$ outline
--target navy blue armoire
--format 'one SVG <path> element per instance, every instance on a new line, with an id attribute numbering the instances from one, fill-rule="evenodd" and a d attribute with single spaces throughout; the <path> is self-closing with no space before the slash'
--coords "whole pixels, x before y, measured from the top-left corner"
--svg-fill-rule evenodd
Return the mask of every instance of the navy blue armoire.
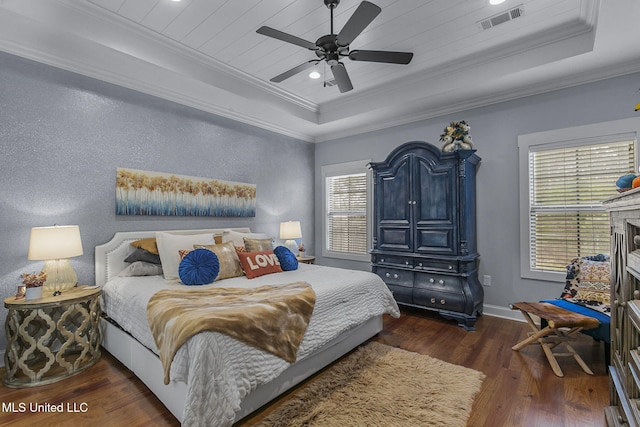
<path id="1" fill-rule="evenodd" d="M 474 150 L 460 150 L 446 154 L 431 143 L 416 141 L 406 143 L 393 150 L 384 161 L 370 163 L 374 176 L 374 226 L 373 247 L 371 251 L 373 271 L 383 279 L 399 304 L 437 311 L 444 317 L 457 320 L 460 326 L 472 330 L 483 308 L 483 290 L 478 278 L 478 263 L 475 198 L 476 169 L 480 161 Z"/>

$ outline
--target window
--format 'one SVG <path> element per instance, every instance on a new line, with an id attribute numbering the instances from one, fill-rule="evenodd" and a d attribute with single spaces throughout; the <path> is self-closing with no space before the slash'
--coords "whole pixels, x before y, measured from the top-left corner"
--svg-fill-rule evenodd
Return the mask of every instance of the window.
<path id="1" fill-rule="evenodd" d="M 529 221 L 531 246 L 530 255 L 531 267 L 540 270 L 562 271 L 572 258 L 609 252 L 609 218 L 599 202 L 616 194 L 616 189 L 612 184 L 621 176 L 634 170 L 633 140 L 533 151 L 529 152 L 529 192 L 530 204 Z"/>
<path id="2" fill-rule="evenodd" d="M 368 251 L 370 247 L 370 203 L 369 199 L 371 174 L 367 167 L 368 161 L 358 161 L 333 165 L 323 166 L 322 170 L 324 190 L 324 235 L 323 256 L 365 261 L 369 260 Z"/>
<path id="3" fill-rule="evenodd" d="M 620 130 L 615 124 L 591 126 L 524 136 L 519 137 L 521 177 L 521 261 L 523 277 L 553 280 L 564 280 L 565 268 L 572 258 L 603 253 L 608 255 L 610 248 L 610 231 L 608 214 L 601 205 L 602 201 L 617 194 L 615 183 L 620 176 L 633 172 L 636 168 L 635 132 L 608 134 L 597 133 L 585 134 L 585 132 Z M 567 130 L 571 139 L 560 139 Z"/>

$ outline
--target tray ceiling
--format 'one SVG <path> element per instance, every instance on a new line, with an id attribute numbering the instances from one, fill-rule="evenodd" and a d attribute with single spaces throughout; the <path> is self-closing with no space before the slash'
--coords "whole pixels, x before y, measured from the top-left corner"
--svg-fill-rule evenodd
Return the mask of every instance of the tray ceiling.
<path id="1" fill-rule="evenodd" d="M 633 0 L 602 1 L 594 0 L 509 0 L 495 7 L 486 0 L 371 0 L 383 10 L 351 45 L 351 49 L 391 50 L 415 53 L 409 66 L 344 60 L 355 90 L 341 94 L 336 86 L 324 86 L 333 76 L 322 63 L 314 67 L 324 77 L 312 81 L 306 71 L 277 84 L 269 79 L 316 56 L 312 51 L 255 33 L 263 24 L 310 41 L 330 33 L 330 13 L 321 0 L 184 0 L 180 2 L 165 0 L 1 0 L 0 5 L 0 50 L 77 72 L 297 138 L 316 142 L 375 130 L 475 107 L 640 70 L 640 2 Z M 338 33 L 356 9 L 361 0 L 342 0 L 335 12 L 334 30 Z"/>

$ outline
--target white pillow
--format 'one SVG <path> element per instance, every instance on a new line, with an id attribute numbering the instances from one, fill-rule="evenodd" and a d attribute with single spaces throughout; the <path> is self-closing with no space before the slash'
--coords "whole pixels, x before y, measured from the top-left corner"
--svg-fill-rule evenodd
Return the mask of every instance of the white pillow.
<path id="1" fill-rule="evenodd" d="M 223 243 L 230 241 L 233 241 L 234 246 L 239 247 L 245 247 L 244 238 L 257 239 L 265 239 L 270 237 L 263 233 L 247 233 L 239 232 L 232 230 L 228 229 L 223 231 L 222 240 Z"/>
<path id="2" fill-rule="evenodd" d="M 194 245 L 207 245 L 215 243 L 213 234 L 199 234 L 187 235 L 175 234 L 164 232 L 156 232 L 156 241 L 165 279 L 170 280 L 179 280 L 178 269 L 180 262 L 179 249 L 193 250 Z"/>

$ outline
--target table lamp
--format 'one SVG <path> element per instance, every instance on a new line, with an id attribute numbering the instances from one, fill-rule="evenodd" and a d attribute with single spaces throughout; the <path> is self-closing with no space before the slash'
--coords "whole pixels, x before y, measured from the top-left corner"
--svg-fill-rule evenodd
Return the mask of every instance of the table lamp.
<path id="1" fill-rule="evenodd" d="M 66 226 L 35 227 L 31 229 L 28 256 L 28 260 L 45 260 L 43 271 L 48 275 L 43 287 L 45 291 L 62 291 L 70 288 L 76 286 L 78 280 L 76 273 L 70 263 L 69 258 L 83 255 L 83 251 L 79 228 L 78 225 Z"/>
<path id="2" fill-rule="evenodd" d="M 298 252 L 298 246 L 294 239 L 300 238 L 302 237 L 300 221 L 290 221 L 286 222 L 280 222 L 280 239 L 286 239 L 284 246 L 288 248 L 292 253 L 297 254 Z"/>

